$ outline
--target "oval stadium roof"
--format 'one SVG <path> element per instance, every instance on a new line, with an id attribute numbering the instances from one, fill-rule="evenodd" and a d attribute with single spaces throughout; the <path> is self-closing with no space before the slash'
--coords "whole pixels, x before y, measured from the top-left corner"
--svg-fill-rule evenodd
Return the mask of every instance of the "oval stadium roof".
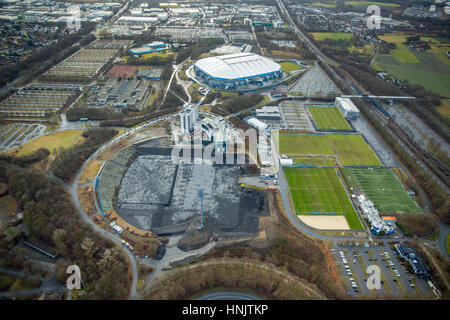
<path id="1" fill-rule="evenodd" d="M 272 60 L 253 53 L 237 53 L 235 54 L 231 54 L 205 58 L 200 60 L 195 63 L 195 66 L 212 77 L 217 79 L 230 80 L 235 80 L 245 78 L 250 78 L 276 72 L 281 70 L 281 66 Z"/>

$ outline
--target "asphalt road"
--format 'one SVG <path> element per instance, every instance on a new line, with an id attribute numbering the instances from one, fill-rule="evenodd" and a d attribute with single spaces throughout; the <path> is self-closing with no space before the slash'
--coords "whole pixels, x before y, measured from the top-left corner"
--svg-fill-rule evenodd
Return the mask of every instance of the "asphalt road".
<path id="1" fill-rule="evenodd" d="M 69 192 L 71 196 L 77 212 L 83 221 L 88 224 L 98 233 L 102 236 L 110 240 L 114 243 L 119 247 L 122 248 L 128 257 L 132 267 L 133 275 L 132 283 L 130 293 L 130 298 L 135 298 L 136 292 L 138 277 L 137 265 L 135 257 L 128 249 L 124 248 L 121 242 L 121 238 L 114 234 L 109 232 L 95 224 L 84 211 L 79 200 L 77 191 L 78 187 L 78 182 L 79 177 L 85 168 L 89 161 L 97 155 L 95 152 L 92 156 L 87 159 L 83 165 L 78 171 L 71 185 L 67 185 L 58 179 Z"/>
<path id="2" fill-rule="evenodd" d="M 195 299 L 196 300 L 263 300 L 262 298 L 250 294 L 234 291 L 221 291 L 219 292 L 215 292 L 206 294 Z"/>

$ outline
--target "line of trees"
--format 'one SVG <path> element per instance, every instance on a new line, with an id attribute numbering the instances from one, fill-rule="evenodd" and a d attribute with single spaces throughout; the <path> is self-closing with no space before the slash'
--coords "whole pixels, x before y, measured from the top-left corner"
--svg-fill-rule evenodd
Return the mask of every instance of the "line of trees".
<path id="1" fill-rule="evenodd" d="M 0 87 L 1 87 L 12 81 L 22 74 L 31 74 L 37 71 L 42 72 L 47 70 L 39 70 L 43 63 L 50 61 L 49 67 L 61 61 L 66 57 L 75 52 L 80 47 L 75 47 L 68 51 L 63 57 L 58 54 L 55 54 L 63 51 L 78 41 L 83 44 L 87 44 L 89 40 L 92 41 L 92 37 L 87 37 L 85 41 L 83 38 L 94 29 L 95 24 L 87 23 L 77 32 L 66 36 L 58 40 L 57 42 L 42 48 L 27 58 L 13 65 L 3 68 L 0 74 Z"/>
<path id="2" fill-rule="evenodd" d="M 225 110 L 230 113 L 234 113 L 242 110 L 250 108 L 256 105 L 261 102 L 264 98 L 261 94 L 259 94 L 253 93 L 255 94 L 248 95 L 244 95 L 230 98 L 226 100 L 220 105 L 221 109 Z"/>
<path id="3" fill-rule="evenodd" d="M 38 162 L 44 159 L 49 156 L 50 152 L 47 148 L 41 148 L 28 155 L 17 157 L 11 155 L 5 154 L 0 154 L 0 161 L 5 161 L 21 167 L 27 167 L 32 164 L 36 162 Z"/>
<path id="4" fill-rule="evenodd" d="M 138 124 L 152 119 L 157 118 L 166 114 L 170 114 L 175 112 L 179 109 L 176 107 L 172 107 L 170 108 L 166 108 L 166 109 L 151 113 L 146 115 L 128 119 L 108 120 L 101 121 L 100 126 L 101 127 L 115 127 L 119 126 L 124 127 L 132 127 Z"/>
<path id="5" fill-rule="evenodd" d="M 219 45 L 223 44 L 224 40 L 220 38 L 212 38 L 210 39 L 206 39 L 202 40 L 197 43 L 185 48 L 181 49 L 177 52 L 176 63 L 180 63 L 190 57 L 194 60 L 198 59 L 201 54 L 206 53 L 210 51 Z"/>

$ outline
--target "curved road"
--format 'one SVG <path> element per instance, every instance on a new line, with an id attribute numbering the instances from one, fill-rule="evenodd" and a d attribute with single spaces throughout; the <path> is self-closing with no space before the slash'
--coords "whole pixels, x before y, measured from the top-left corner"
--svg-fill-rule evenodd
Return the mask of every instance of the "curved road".
<path id="1" fill-rule="evenodd" d="M 217 292 L 214 292 L 203 295 L 195 299 L 196 300 L 263 300 L 262 298 L 249 294 L 241 292 L 233 291 L 221 291 Z"/>
<path id="2" fill-rule="evenodd" d="M 136 292 L 138 277 L 137 265 L 135 257 L 130 251 L 122 246 L 121 238 L 109 232 L 102 228 L 92 221 L 89 217 L 84 211 L 79 200 L 77 190 L 78 186 L 77 182 L 80 176 L 84 169 L 91 159 L 92 156 L 87 159 L 83 165 L 78 171 L 71 185 L 63 184 L 69 192 L 72 198 L 74 204 L 79 215 L 85 223 L 89 224 L 92 228 L 102 236 L 110 240 L 114 243 L 120 248 L 122 248 L 128 257 L 132 268 L 133 275 L 132 284 L 130 292 L 130 298 L 133 298 L 136 294 Z M 94 153 L 95 157 L 97 155 Z"/>

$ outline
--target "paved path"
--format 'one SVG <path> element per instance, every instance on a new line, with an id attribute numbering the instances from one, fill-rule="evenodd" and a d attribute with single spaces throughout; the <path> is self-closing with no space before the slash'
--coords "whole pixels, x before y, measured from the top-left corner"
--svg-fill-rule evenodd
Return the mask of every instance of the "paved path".
<path id="1" fill-rule="evenodd" d="M 263 300 L 262 298 L 249 294 L 241 292 L 233 291 L 222 291 L 218 292 L 214 292 L 203 295 L 195 299 L 196 300 Z"/>
<path id="2" fill-rule="evenodd" d="M 226 258 L 224 259 L 220 259 L 208 260 L 194 264 L 191 264 L 172 271 L 169 271 L 164 275 L 169 278 L 172 273 L 177 272 L 194 269 L 201 268 L 205 266 L 211 266 L 224 264 L 236 266 L 240 265 L 244 265 L 268 271 L 273 274 L 279 275 L 287 281 L 295 281 L 301 287 L 306 291 L 308 291 L 314 299 L 326 300 L 326 297 L 319 291 L 305 284 L 299 280 L 304 280 L 292 275 L 288 272 L 278 268 L 273 265 L 265 263 L 243 260 Z"/>
<path id="3" fill-rule="evenodd" d="M 439 248 L 444 257 L 450 258 L 450 254 L 447 250 L 446 245 L 446 241 L 447 237 L 450 233 L 450 226 L 440 223 L 440 229 L 438 243 Z"/>
<path id="4" fill-rule="evenodd" d="M 0 268 L 0 273 L 8 275 L 15 278 L 24 279 L 33 279 L 41 281 L 41 284 L 39 288 L 28 289 L 19 291 L 0 292 L 0 296 L 12 298 L 12 297 L 16 297 L 27 296 L 45 293 L 50 293 L 68 289 L 56 280 L 54 272 L 52 272 L 50 276 L 46 278 L 40 276 L 32 275 L 27 275 L 20 271 L 10 270 L 11 269 Z"/>
<path id="5" fill-rule="evenodd" d="M 53 286 L 55 287 L 38 288 L 34 289 L 30 289 L 14 292 L 4 292 L 0 293 L 0 297 L 6 297 L 10 298 L 15 297 L 20 297 L 34 295 L 46 293 L 51 293 L 59 291 L 63 291 L 67 290 L 66 287 L 62 286 Z"/>
<path id="6" fill-rule="evenodd" d="M 77 191 L 78 185 L 77 181 L 87 165 L 96 155 L 95 152 L 92 156 L 87 159 L 83 165 L 78 171 L 71 185 L 67 185 L 61 181 L 64 186 L 69 192 L 71 196 L 77 212 L 83 221 L 88 224 L 98 233 L 105 238 L 109 239 L 114 243 L 120 248 L 122 248 L 128 257 L 132 268 L 133 277 L 132 282 L 130 294 L 130 298 L 133 298 L 136 294 L 136 292 L 138 277 L 137 265 L 135 257 L 130 251 L 122 246 L 121 238 L 118 236 L 105 230 L 92 221 L 84 211 L 79 200 Z"/>

